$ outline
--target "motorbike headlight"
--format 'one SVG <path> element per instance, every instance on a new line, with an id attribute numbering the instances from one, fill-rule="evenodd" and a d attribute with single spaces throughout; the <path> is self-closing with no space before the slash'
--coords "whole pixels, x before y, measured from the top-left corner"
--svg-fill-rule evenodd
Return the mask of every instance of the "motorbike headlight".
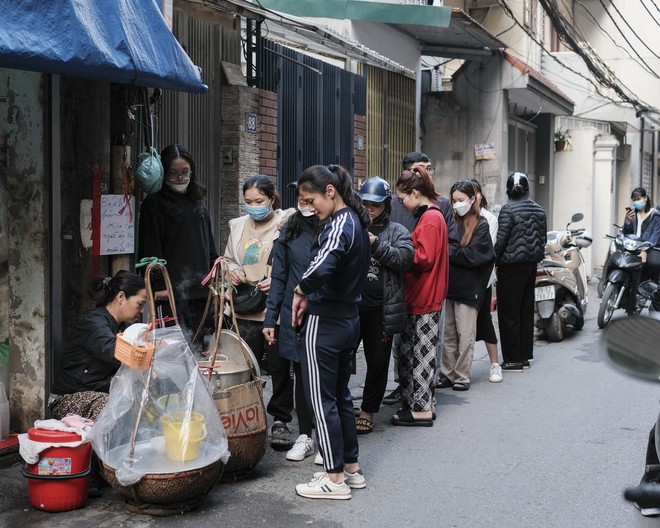
<path id="1" fill-rule="evenodd" d="M 633 240 L 627 239 L 625 239 L 623 244 L 624 248 L 628 251 L 635 251 L 637 248 L 638 242 Z"/>

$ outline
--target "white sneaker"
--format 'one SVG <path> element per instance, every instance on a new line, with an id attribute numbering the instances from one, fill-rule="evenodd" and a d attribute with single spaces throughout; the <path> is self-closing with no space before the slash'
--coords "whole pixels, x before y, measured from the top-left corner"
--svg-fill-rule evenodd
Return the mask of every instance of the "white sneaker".
<path id="1" fill-rule="evenodd" d="M 345 483 L 352 489 L 362 489 L 366 488 L 366 481 L 361 469 L 358 469 L 355 473 L 344 472 L 345 478 Z"/>
<path id="2" fill-rule="evenodd" d="M 300 484 L 296 486 L 296 493 L 303 497 L 315 499 L 325 499 L 346 500 L 351 499 L 351 489 L 345 481 L 339 484 L 333 483 L 325 472 L 317 472 L 309 483 L 305 484 Z"/>
<path id="3" fill-rule="evenodd" d="M 318 451 L 316 456 L 314 462 L 316 465 L 321 465 L 321 467 L 324 463 L 324 461 L 320 451 Z"/>
<path id="4" fill-rule="evenodd" d="M 502 370 L 501 366 L 497 363 L 492 363 L 490 367 L 490 373 L 489 382 L 496 383 L 502 382 L 503 379 L 502 374 Z"/>
<path id="5" fill-rule="evenodd" d="M 301 461 L 308 456 L 314 454 L 315 449 L 313 440 L 304 434 L 301 434 L 295 442 L 293 447 L 287 452 L 286 459 L 292 461 Z"/>

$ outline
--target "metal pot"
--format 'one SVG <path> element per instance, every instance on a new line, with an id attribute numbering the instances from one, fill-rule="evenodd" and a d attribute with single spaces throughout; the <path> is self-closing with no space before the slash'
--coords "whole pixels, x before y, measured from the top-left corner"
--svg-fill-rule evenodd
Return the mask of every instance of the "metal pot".
<path id="1" fill-rule="evenodd" d="M 223 355 L 218 355 L 213 366 L 210 361 L 202 361 L 198 362 L 198 366 L 204 379 L 209 381 L 209 373 L 211 374 L 209 384 L 209 388 L 212 392 L 218 389 L 223 389 L 245 383 L 251 381 L 251 373 L 249 367 L 236 361 L 232 361 Z"/>

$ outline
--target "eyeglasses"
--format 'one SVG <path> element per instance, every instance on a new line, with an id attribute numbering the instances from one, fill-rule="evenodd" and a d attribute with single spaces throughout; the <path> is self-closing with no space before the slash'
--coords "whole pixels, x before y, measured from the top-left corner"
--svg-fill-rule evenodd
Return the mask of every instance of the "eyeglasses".
<path id="1" fill-rule="evenodd" d="M 191 177 L 192 173 L 189 169 L 184 171 L 168 171 L 167 175 L 167 179 L 171 181 L 174 181 L 184 179 L 188 179 Z"/>
<path id="2" fill-rule="evenodd" d="M 432 166 L 430 165 L 425 167 L 426 171 L 430 174 L 433 174 L 435 172 L 435 168 Z"/>
<path id="3" fill-rule="evenodd" d="M 403 197 L 397 195 L 397 200 L 398 198 L 399 203 L 403 205 L 406 197 L 409 195 L 405 193 Z"/>

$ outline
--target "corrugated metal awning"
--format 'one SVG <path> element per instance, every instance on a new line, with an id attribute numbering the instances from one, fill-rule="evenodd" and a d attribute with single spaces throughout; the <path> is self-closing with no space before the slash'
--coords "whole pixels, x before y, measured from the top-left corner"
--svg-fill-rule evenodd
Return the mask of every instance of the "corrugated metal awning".
<path id="1" fill-rule="evenodd" d="M 420 46 L 422 55 L 444 57 L 448 58 L 469 59 L 481 58 L 485 55 L 491 55 L 491 50 L 506 48 L 506 44 L 498 39 L 471 17 L 459 8 L 453 8 L 449 27 L 434 27 L 422 25 L 399 23 L 389 25 L 417 40 Z"/>

